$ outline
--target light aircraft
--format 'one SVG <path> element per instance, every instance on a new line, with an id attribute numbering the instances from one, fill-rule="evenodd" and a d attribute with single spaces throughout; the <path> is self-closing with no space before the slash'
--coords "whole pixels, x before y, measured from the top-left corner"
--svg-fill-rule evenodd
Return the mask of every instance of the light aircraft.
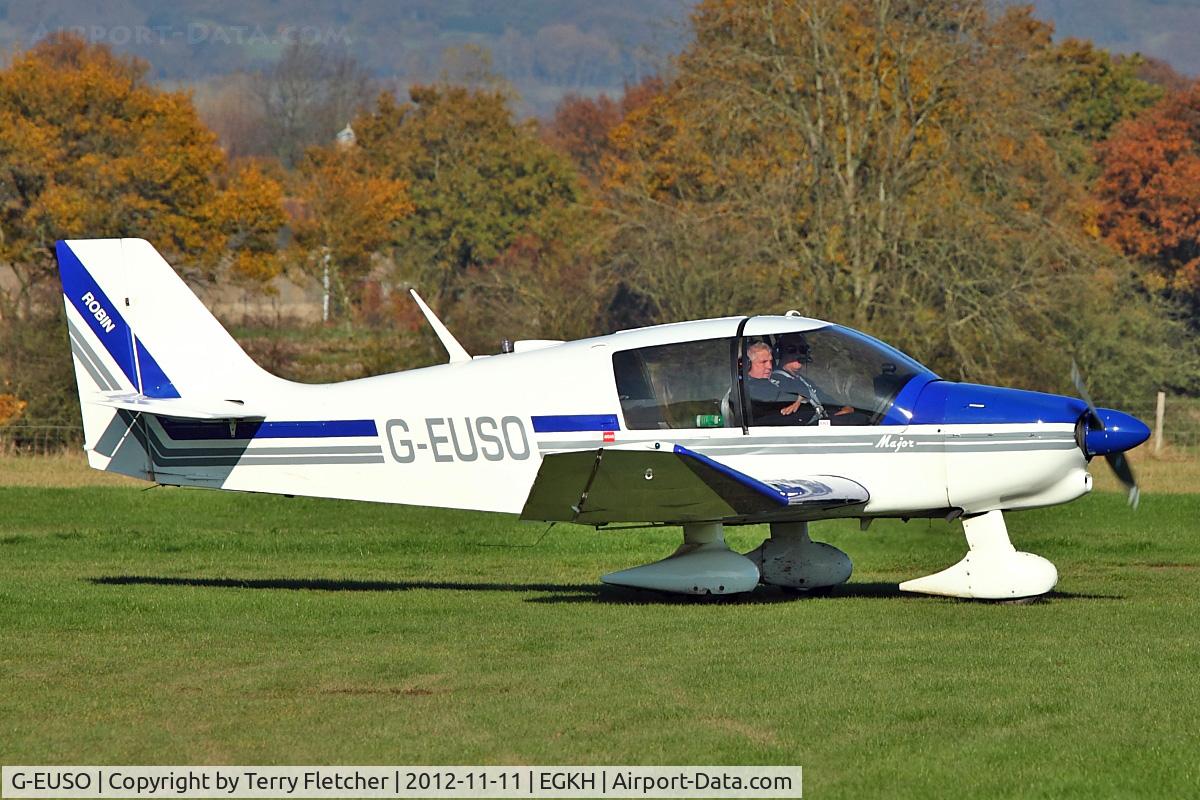
<path id="1" fill-rule="evenodd" d="M 732 317 L 653 326 L 577 341 L 517 341 L 508 353 L 472 357 L 414 292 L 414 296 L 450 356 L 447 364 L 322 386 L 280 380 L 253 362 L 149 243 L 139 239 L 66 240 L 56 244 L 90 466 L 163 484 L 480 510 L 602 527 L 622 523 L 682 525 L 684 543 L 667 559 L 602 576 L 606 583 L 679 593 L 727 594 L 751 591 L 761 583 L 812 591 L 843 583 L 853 568 L 845 552 L 809 538 L 809 521 L 856 517 L 864 530 L 876 517 L 961 519 L 969 552 L 950 568 L 899 584 L 904 591 L 973 599 L 1018 599 L 1046 594 L 1058 581 L 1053 563 L 1012 546 L 1002 512 L 1065 503 L 1090 491 L 1089 459 L 1104 454 L 1137 500 L 1137 487 L 1123 453 L 1148 438 L 1148 427 L 1131 416 L 1075 398 L 943 380 L 895 348 L 848 328 L 796 315 Z M 789 411 L 761 400 L 764 391 L 783 386 L 766 371 L 796 360 L 810 398 L 797 393 Z M 770 537 L 748 554 L 734 553 L 724 542 L 723 526 L 768 523 Z"/>

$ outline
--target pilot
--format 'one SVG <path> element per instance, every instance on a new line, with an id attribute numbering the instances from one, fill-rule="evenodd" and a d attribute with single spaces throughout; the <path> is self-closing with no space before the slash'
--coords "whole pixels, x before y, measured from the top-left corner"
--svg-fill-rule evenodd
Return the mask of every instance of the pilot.
<path id="1" fill-rule="evenodd" d="M 811 349 L 805 336 L 801 332 L 781 335 L 775 345 L 774 351 L 777 367 L 770 376 L 784 389 L 806 398 L 814 410 L 811 422 L 828 419 L 835 425 L 865 424 L 865 418 L 852 407 L 843 404 L 831 417 L 821 400 L 817 389 L 802 373 L 806 364 L 812 363 Z"/>
<path id="2" fill-rule="evenodd" d="M 807 424 L 816 418 L 816 412 L 805 395 L 797 391 L 794 382 L 785 388 L 772 372 L 773 360 L 771 347 L 763 342 L 755 342 L 746 349 L 747 362 L 745 388 L 750 409 L 751 425 L 782 425 Z"/>
<path id="3" fill-rule="evenodd" d="M 816 389 L 801 373 L 805 365 L 812 361 L 810 348 L 805 337 L 799 333 L 782 335 L 777 341 L 773 352 L 776 366 L 771 376 L 782 388 L 806 400 L 813 407 L 815 419 L 826 419 L 827 415 Z"/>

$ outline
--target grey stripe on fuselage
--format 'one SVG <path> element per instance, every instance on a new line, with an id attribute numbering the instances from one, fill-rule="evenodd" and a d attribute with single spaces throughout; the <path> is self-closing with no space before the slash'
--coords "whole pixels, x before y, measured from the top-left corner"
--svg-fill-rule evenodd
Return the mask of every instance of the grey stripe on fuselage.
<path id="1" fill-rule="evenodd" d="M 183 466 L 188 467 L 225 466 L 230 467 L 252 465 L 318 465 L 341 464 L 381 464 L 386 462 L 382 455 L 370 456 L 331 456 L 277 457 L 257 458 L 249 455 L 224 457 L 218 456 L 184 458 L 164 457 L 155 449 L 154 460 L 155 465 L 169 468 Z"/>
<path id="2" fill-rule="evenodd" d="M 324 464 L 347 463 L 353 464 L 384 463 L 381 445 L 337 445 L 249 448 L 249 440 L 238 440 L 242 446 L 228 447 L 172 447 L 159 436 L 159 425 L 149 427 L 149 437 L 155 460 L 166 466 L 224 466 L 278 464 Z"/>
<path id="3" fill-rule="evenodd" d="M 964 433 L 946 432 L 931 433 L 909 432 L 877 428 L 871 433 L 859 433 L 840 435 L 746 436 L 690 438 L 652 437 L 635 439 L 623 437 L 621 444 L 651 443 L 658 440 L 687 447 L 708 446 L 743 446 L 748 440 L 759 446 L 807 444 L 847 444 L 874 445 L 884 436 L 899 437 L 915 443 L 938 443 L 957 440 L 1017 441 L 1032 440 L 1074 440 L 1073 433 L 1065 431 L 1021 431 Z M 594 439 L 574 440 L 559 440 L 547 438 L 538 440 L 539 447 L 559 449 L 584 449 L 601 445 L 602 441 L 598 437 Z M 670 434 L 665 429 L 661 434 Z"/>
<path id="4" fill-rule="evenodd" d="M 690 448 L 696 452 L 714 457 L 756 455 L 816 455 L 829 454 L 894 455 L 896 451 L 889 448 L 870 448 L 843 446 L 785 447 L 761 448 L 751 446 L 720 448 L 697 447 Z M 900 452 L 925 454 L 938 453 L 991 453 L 1037 451 L 1064 451 L 1076 448 L 1075 442 L 1050 443 L 1012 443 L 994 446 L 967 446 L 948 449 L 932 445 L 906 448 Z M 543 456 L 574 451 L 541 449 L 539 453 Z M 604 445 L 594 444 L 589 447 L 576 449 L 591 450 L 600 449 Z"/>
<path id="5" fill-rule="evenodd" d="M 778 455 L 828 453 L 876 453 L 890 455 L 895 452 L 894 447 L 882 442 L 885 437 L 904 442 L 903 452 L 933 453 L 940 452 L 954 453 L 1053 450 L 1068 450 L 1077 446 L 1073 433 L 1062 431 L 1031 432 L 921 433 L 896 433 L 880 431 L 867 434 L 794 436 L 737 437 L 673 439 L 668 441 L 710 455 Z M 613 445 L 594 440 L 559 440 L 543 439 L 537 442 L 542 455 L 579 450 L 590 450 Z M 621 444 L 650 443 L 656 439 L 630 440 Z"/>
<path id="6" fill-rule="evenodd" d="M 890 448 L 870 448 L 846 446 L 781 447 L 759 448 L 751 446 L 720 448 L 698 447 L 692 448 L 703 454 L 714 456 L 771 455 L 827 454 L 894 455 L 896 451 Z M 904 448 L 901 453 L 992 453 L 1026 451 L 1062 451 L 1076 448 L 1075 442 L 1028 442 L 1000 444 L 993 446 L 972 445 L 950 448 L 945 448 L 934 445 L 920 445 Z M 547 454 L 552 451 L 542 451 Z"/>
<path id="7" fill-rule="evenodd" d="M 122 411 L 122 426 L 130 430 L 144 449 L 149 452 L 155 467 L 230 467 L 246 465 L 312 465 L 335 464 L 372 464 L 385 463 L 381 445 L 337 445 L 288 447 L 248 448 L 250 440 L 235 440 L 232 447 L 171 447 L 159 436 L 159 425 L 147 426 L 132 424 L 132 414 Z"/>
<path id="8" fill-rule="evenodd" d="M 237 447 L 176 447 L 169 444 L 155 433 L 155 441 L 161 451 L 169 457 L 196 457 L 225 456 L 242 454 L 265 457 L 275 456 L 324 455 L 382 455 L 382 446 L 350 445 L 306 446 L 288 447 L 251 447 L 247 446 Z"/>

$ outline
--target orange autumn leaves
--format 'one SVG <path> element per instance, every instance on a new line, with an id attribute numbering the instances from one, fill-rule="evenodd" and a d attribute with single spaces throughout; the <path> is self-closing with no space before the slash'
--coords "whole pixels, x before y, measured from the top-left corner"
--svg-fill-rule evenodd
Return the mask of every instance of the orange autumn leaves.
<path id="1" fill-rule="evenodd" d="M 1112 138 L 1098 149 L 1103 169 L 1097 183 L 1097 194 L 1100 200 L 1099 225 L 1104 238 L 1126 254 L 1146 261 L 1154 267 L 1146 282 L 1153 288 L 1164 288 L 1185 294 L 1200 295 L 1200 82 L 1184 92 L 1173 94 L 1141 116 L 1119 126 Z"/>
<path id="2" fill-rule="evenodd" d="M 53 274 L 53 242 L 62 238 L 144 236 L 193 275 L 212 278 L 232 260 L 233 270 L 259 281 L 276 273 L 274 237 L 283 222 L 280 185 L 255 166 L 228 167 L 212 133 L 199 121 L 188 94 L 157 90 L 145 80 L 147 65 L 69 35 L 54 34 L 14 59 L 0 74 L 0 213 L 4 234 L 0 244 L 0 260 L 11 266 L 20 287 L 13 306 L 28 306 L 30 293 Z"/>
<path id="3" fill-rule="evenodd" d="M 363 161 L 365 157 L 355 149 L 334 147 L 310 150 L 300 169 L 299 203 L 293 216 L 295 241 L 301 258 L 310 274 L 321 276 L 328 271 L 336 312 L 358 296 L 358 290 L 371 268 L 373 255 L 390 242 L 394 223 L 414 211 L 405 182 L 378 175 Z"/>
<path id="4" fill-rule="evenodd" d="M 0 426 L 3 426 L 20 418 L 28 404 L 11 394 L 0 393 Z"/>

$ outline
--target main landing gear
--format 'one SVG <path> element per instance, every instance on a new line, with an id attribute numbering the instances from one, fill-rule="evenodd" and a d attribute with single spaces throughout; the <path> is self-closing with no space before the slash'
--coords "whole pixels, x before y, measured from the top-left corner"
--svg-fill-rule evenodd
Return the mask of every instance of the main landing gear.
<path id="1" fill-rule="evenodd" d="M 684 542 L 672 555 L 660 561 L 604 575 L 601 580 L 607 584 L 685 594 L 732 594 L 752 591 L 759 582 L 759 569 L 751 560 L 730 550 L 724 540 L 722 523 L 717 522 L 690 523 L 684 526 Z"/>
<path id="2" fill-rule="evenodd" d="M 752 591 L 760 582 L 799 590 L 817 590 L 841 584 L 850 577 L 852 566 L 848 555 L 833 546 L 810 540 L 806 522 L 772 523 L 770 537 L 759 547 L 743 556 L 730 550 L 725 542 L 722 523 L 709 522 L 684 525 L 684 543 L 669 557 L 660 561 L 604 575 L 601 580 L 607 584 L 686 594 L 732 594 Z"/>
<path id="3" fill-rule="evenodd" d="M 847 554 L 829 544 L 811 541 L 806 522 L 772 523 L 770 537 L 757 548 L 744 555 L 731 551 L 725 542 L 721 522 L 685 524 L 683 544 L 669 557 L 657 562 L 607 574 L 600 579 L 607 584 L 685 594 L 714 595 L 750 592 L 760 583 L 813 592 L 844 583 L 851 576 L 852 564 Z M 1020 600 L 1039 597 L 1051 591 L 1057 582 L 1057 570 L 1051 562 L 1039 556 L 1016 550 L 1009 538 L 1001 510 L 962 518 L 969 551 L 957 564 L 934 574 L 900 583 L 900 591 L 979 600 Z"/>

